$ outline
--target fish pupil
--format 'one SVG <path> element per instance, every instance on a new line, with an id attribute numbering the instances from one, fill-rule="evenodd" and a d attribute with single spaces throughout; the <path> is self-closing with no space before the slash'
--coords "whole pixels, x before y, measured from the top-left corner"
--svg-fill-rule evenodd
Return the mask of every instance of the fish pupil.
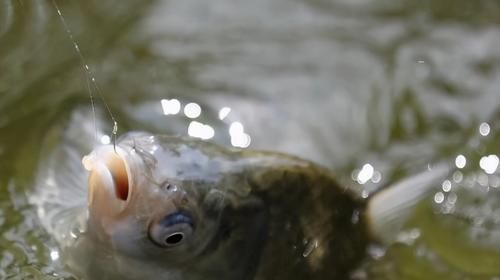
<path id="1" fill-rule="evenodd" d="M 179 232 L 170 235 L 165 239 L 165 243 L 168 245 L 175 245 L 179 243 L 183 240 L 184 236 L 184 234 Z"/>

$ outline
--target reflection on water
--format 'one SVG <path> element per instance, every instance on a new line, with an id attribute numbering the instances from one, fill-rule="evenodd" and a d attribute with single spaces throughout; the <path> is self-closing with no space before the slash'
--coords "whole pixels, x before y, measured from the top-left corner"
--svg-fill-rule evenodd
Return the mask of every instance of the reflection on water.
<path id="1" fill-rule="evenodd" d="M 496 172 L 499 163 L 499 159 L 497 155 L 492 154 L 490 155 L 481 157 L 479 164 L 482 169 L 488 174 L 492 174 Z"/>
<path id="2" fill-rule="evenodd" d="M 92 75 L 88 77 L 67 33 L 50 1 L 32 2 L 7 0 L 0 3 L 0 190 L 0 278 L 23 279 L 46 276 L 71 277 L 58 264 L 60 257 L 51 238 L 40 229 L 33 211 L 25 199 L 39 158 L 44 156 L 42 140 L 54 130 L 62 129 L 72 109 L 90 104 L 87 80 L 94 77 L 118 122 L 119 132 L 140 129 L 198 138 L 228 146 L 282 151 L 311 159 L 334 169 L 341 180 L 356 185 L 364 197 L 398 179 L 424 169 L 432 162 L 447 161 L 459 169 L 441 184 L 408 224 L 395 245 L 388 248 L 373 247 L 367 255 L 367 262 L 353 275 L 358 279 L 490 279 L 500 276 L 500 220 L 499 127 L 500 107 L 500 6 L 494 1 L 362 1 L 214 0 L 209 2 L 190 0 L 154 1 L 58 1 L 68 26 L 78 44 Z M 96 142 L 111 143 L 114 134 L 111 128 L 107 135 L 96 135 Z M 314 240 L 308 240 L 304 255 L 316 249 Z M 103 103 L 95 96 L 97 108 Z"/>
<path id="3" fill-rule="evenodd" d="M 465 156 L 461 154 L 457 156 L 455 160 L 455 164 L 457 168 L 461 169 L 465 167 L 467 162 L 467 160 Z"/>
<path id="4" fill-rule="evenodd" d="M 357 183 L 362 185 L 366 183 L 370 180 L 372 182 L 376 184 L 380 182 L 382 180 L 382 176 L 381 172 L 378 171 L 374 169 L 374 168 L 371 164 L 367 163 L 366 164 L 365 163 L 361 169 L 362 170 L 355 169 L 352 173 L 352 179 L 357 182 Z"/>
<path id="5" fill-rule="evenodd" d="M 202 113 L 202 108 L 197 102 L 190 102 L 184 105 L 177 99 L 173 98 L 174 99 L 161 99 L 161 105 L 164 116 L 180 114 L 182 106 L 183 110 L 184 116 L 190 119 L 196 119 L 200 117 Z M 246 148 L 250 146 L 251 140 L 251 136 L 245 132 L 243 124 L 237 120 L 230 123 L 224 121 L 223 123 L 228 126 L 227 130 L 229 134 L 230 143 L 233 147 L 242 148 Z M 187 136 L 207 140 L 214 138 L 215 134 L 215 130 L 211 125 L 205 124 L 195 120 L 192 120 L 187 126 Z M 231 111 L 231 108 L 227 107 L 222 107 L 218 112 L 218 118 L 222 121 L 227 117 Z M 152 117 L 156 118 L 159 116 L 154 116 Z"/>
<path id="6" fill-rule="evenodd" d="M 490 132 L 490 127 L 488 123 L 484 122 L 482 123 L 481 123 L 479 127 L 479 131 L 482 136 L 487 136 Z"/>
<path id="7" fill-rule="evenodd" d="M 180 100 L 174 99 L 169 100 L 167 99 L 162 99 L 161 102 L 162 107 L 164 115 L 175 115 L 179 113 L 181 108 L 181 103 L 178 101 Z"/>
<path id="8" fill-rule="evenodd" d="M 231 108 L 227 107 L 222 107 L 224 108 L 221 108 L 218 115 L 220 120 L 224 120 L 229 114 L 231 112 Z"/>
<path id="9" fill-rule="evenodd" d="M 201 113 L 201 107 L 196 103 L 188 103 L 184 108 L 184 113 L 186 117 L 194 119 L 195 118 L 199 117 Z"/>
<path id="10" fill-rule="evenodd" d="M 206 125 L 202 123 L 195 121 L 193 121 L 189 124 L 188 129 L 188 135 L 192 137 L 199 138 L 203 140 L 207 140 L 213 138 L 215 133 L 213 128 L 209 125 Z"/>
<path id="11" fill-rule="evenodd" d="M 231 139 L 231 143 L 234 147 L 245 148 L 249 146 L 251 142 L 251 136 L 246 133 L 243 125 L 239 122 L 236 121 L 231 123 L 229 128 L 229 132 Z"/>

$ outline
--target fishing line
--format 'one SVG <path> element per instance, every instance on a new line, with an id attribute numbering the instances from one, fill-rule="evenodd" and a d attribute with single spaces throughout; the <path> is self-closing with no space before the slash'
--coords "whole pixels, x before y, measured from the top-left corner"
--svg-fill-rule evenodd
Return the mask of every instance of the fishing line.
<path id="1" fill-rule="evenodd" d="M 85 80 L 86 78 L 87 89 L 89 94 L 92 111 L 94 127 L 95 128 L 94 135 L 94 141 L 97 142 L 97 127 L 95 107 L 95 97 L 91 85 L 92 84 L 98 97 L 102 101 L 105 106 L 107 112 L 113 123 L 112 136 L 113 134 L 113 146 L 116 153 L 116 140 L 118 129 L 118 124 L 112 112 L 105 99 L 102 95 L 98 85 L 94 76 L 89 66 L 86 62 L 78 44 L 72 32 L 66 22 L 65 18 L 62 14 L 61 10 L 57 4 L 55 0 L 52 0 L 52 3 L 57 12 L 62 24 L 72 43 L 75 50 L 79 57 L 80 64 L 86 75 Z"/>

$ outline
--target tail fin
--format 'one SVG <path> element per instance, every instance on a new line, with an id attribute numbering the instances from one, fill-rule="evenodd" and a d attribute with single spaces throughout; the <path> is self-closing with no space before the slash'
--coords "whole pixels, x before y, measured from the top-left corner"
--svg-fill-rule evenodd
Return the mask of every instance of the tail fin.
<path id="1" fill-rule="evenodd" d="M 369 228 L 376 238 L 381 241 L 388 244 L 394 241 L 410 215 L 414 207 L 433 190 L 440 186 L 439 182 L 444 180 L 449 173 L 451 168 L 445 164 L 438 164 L 427 171 L 420 173 L 395 184 L 375 195 L 371 199 L 368 203 L 367 212 Z"/>

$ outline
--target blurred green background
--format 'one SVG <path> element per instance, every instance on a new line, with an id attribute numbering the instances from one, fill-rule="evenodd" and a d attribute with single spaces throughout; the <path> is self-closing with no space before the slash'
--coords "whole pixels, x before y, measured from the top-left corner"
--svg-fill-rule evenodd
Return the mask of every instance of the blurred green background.
<path id="1" fill-rule="evenodd" d="M 54 242 L 39 225 L 35 210 L 28 203 L 26 197 L 32 187 L 38 164 L 44 165 L 42 138 L 54 127 L 62 126 L 77 107 L 91 113 L 89 92 L 94 94 L 97 110 L 103 108 L 104 98 L 118 121 L 119 133 L 138 129 L 198 137 L 189 128 L 194 120 L 212 128 L 210 140 L 221 144 L 282 151 L 308 158 L 331 168 L 347 183 L 355 185 L 364 196 L 400 178 L 424 169 L 429 162 L 446 161 L 460 168 L 422 204 L 394 245 L 388 248 L 372 247 L 364 264 L 352 274 L 355 279 L 500 279 L 500 179 L 498 165 L 500 137 L 500 1 L 433 0 L 408 1 L 392 0 L 247 0 L 85 1 L 68 0 L 56 2 L 63 14 L 60 18 L 52 1 L 0 0 L 0 279 L 71 279 L 71 275 L 60 266 Z M 202 114 L 193 118 L 185 111 L 165 115 L 165 104 L 175 99 L 183 109 L 187 103 L 197 103 Z M 243 144 L 233 139 L 228 130 L 237 121 L 248 136 Z M 223 108 L 230 108 L 226 117 L 220 115 Z M 83 60 L 75 49 L 74 43 L 78 44 Z"/>

